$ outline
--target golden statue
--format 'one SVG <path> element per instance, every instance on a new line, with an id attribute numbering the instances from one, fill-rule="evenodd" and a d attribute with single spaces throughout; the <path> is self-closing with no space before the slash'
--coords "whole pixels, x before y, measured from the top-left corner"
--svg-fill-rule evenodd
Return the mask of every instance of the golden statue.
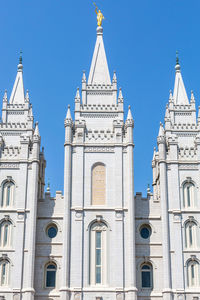
<path id="1" fill-rule="evenodd" d="M 105 19 L 101 11 L 99 10 L 98 12 L 98 8 L 94 2 L 95 7 L 95 11 L 97 15 L 97 22 L 98 26 L 101 26 L 102 24 L 102 20 Z"/>

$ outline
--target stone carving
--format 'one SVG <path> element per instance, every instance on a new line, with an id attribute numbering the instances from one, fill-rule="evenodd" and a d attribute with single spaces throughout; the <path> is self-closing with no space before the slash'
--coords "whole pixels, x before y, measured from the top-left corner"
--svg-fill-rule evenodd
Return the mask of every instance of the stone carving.
<path id="1" fill-rule="evenodd" d="M 114 148 L 112 147 L 86 147 L 84 151 L 87 152 L 114 152 Z"/>
<path id="2" fill-rule="evenodd" d="M 15 169 L 19 168 L 19 164 L 17 163 L 13 164 L 15 163 L 11 164 L 13 163 L 1 163 L 0 166 L 1 169 Z"/>

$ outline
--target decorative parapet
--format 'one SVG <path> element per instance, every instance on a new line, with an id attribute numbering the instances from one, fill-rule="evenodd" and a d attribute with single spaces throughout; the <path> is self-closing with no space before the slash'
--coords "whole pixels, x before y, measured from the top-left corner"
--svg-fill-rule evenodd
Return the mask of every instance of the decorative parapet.
<path id="1" fill-rule="evenodd" d="M 19 156 L 20 154 L 20 152 L 21 148 L 16 146 L 11 146 L 7 147 L 3 147 L 5 148 L 3 149 L 1 158 L 3 159 L 8 158 L 15 157 L 15 158 Z"/>
<path id="2" fill-rule="evenodd" d="M 187 147 L 180 147 L 179 149 L 179 153 L 178 158 L 181 159 L 191 159 L 193 160 L 197 158 L 197 152 L 195 148 L 194 147 L 190 147 L 186 146 Z"/>

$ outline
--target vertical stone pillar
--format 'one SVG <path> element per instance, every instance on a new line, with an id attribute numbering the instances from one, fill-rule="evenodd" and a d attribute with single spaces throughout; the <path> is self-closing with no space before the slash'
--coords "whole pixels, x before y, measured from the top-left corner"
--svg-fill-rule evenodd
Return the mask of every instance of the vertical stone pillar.
<path id="1" fill-rule="evenodd" d="M 69 300 L 70 298 L 69 286 L 70 266 L 70 234 L 71 230 L 70 225 L 70 212 L 71 194 L 71 190 L 72 156 L 72 144 L 71 146 L 72 138 L 72 127 L 73 123 L 71 118 L 65 118 L 65 133 L 64 156 L 64 163 L 65 161 L 64 168 L 64 213 L 63 236 L 63 253 L 62 270 L 61 281 L 60 296 L 61 294 L 60 300 Z"/>
<path id="2" fill-rule="evenodd" d="M 134 181 L 133 158 L 133 151 L 134 147 L 133 140 L 133 131 L 134 123 L 132 118 L 127 118 L 126 122 L 127 134 L 127 172 L 128 172 L 127 176 L 128 180 L 128 193 L 127 191 L 128 199 L 128 235 L 129 242 L 128 249 L 128 261 L 127 259 L 128 265 L 126 266 L 128 269 L 128 285 L 129 283 L 127 298 L 131 300 L 133 300 L 137 299 L 136 278 L 136 265 L 135 260 L 136 262 L 135 243 L 135 213 L 134 190 Z"/>
<path id="3" fill-rule="evenodd" d="M 170 300 L 172 299 L 171 288 L 171 271 L 170 246 L 169 227 L 168 204 L 167 176 L 166 155 L 166 147 L 165 136 L 163 135 L 159 135 L 157 139 L 159 154 L 160 179 L 160 194 L 161 204 L 162 226 L 162 236 L 163 258 L 163 275 L 164 273 L 163 280 L 163 299 L 166 300 Z"/>
<path id="4" fill-rule="evenodd" d="M 35 294 L 34 285 L 35 260 L 36 231 L 37 211 L 38 188 L 39 163 L 40 143 L 40 136 L 35 134 L 34 134 L 33 138 L 32 161 L 32 172 L 31 177 L 30 179 L 32 188 L 32 192 L 27 193 L 27 201 L 28 201 L 27 205 L 30 209 L 30 213 L 29 217 L 27 221 L 27 225 L 29 226 L 29 236 L 30 237 L 26 236 L 27 240 L 29 240 L 28 247 L 28 253 L 27 266 L 26 264 L 24 268 L 29 269 L 29 272 L 27 280 L 26 297 L 25 300 L 34 300 L 34 292 Z"/>

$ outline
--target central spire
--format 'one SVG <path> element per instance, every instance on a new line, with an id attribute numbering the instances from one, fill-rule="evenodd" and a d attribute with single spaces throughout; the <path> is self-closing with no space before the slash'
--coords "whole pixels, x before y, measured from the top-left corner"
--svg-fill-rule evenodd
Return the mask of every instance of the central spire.
<path id="1" fill-rule="evenodd" d="M 88 80 L 88 84 L 101 84 L 110 85 L 111 81 L 107 62 L 103 39 L 103 29 L 100 25 L 97 28 L 97 36 L 96 43 L 93 56 Z"/>
<path id="2" fill-rule="evenodd" d="M 175 105 L 176 104 L 189 104 L 188 98 L 187 95 L 184 84 L 181 73 L 181 68 L 179 62 L 178 52 L 176 52 L 176 64 L 175 68 L 176 72 L 175 79 L 174 91 L 173 96 Z"/>
<path id="3" fill-rule="evenodd" d="M 18 67 L 17 74 L 13 88 L 10 98 L 10 103 L 13 104 L 24 104 L 25 100 L 24 93 L 23 74 L 22 56 L 22 52 L 20 50 L 20 54 Z"/>

